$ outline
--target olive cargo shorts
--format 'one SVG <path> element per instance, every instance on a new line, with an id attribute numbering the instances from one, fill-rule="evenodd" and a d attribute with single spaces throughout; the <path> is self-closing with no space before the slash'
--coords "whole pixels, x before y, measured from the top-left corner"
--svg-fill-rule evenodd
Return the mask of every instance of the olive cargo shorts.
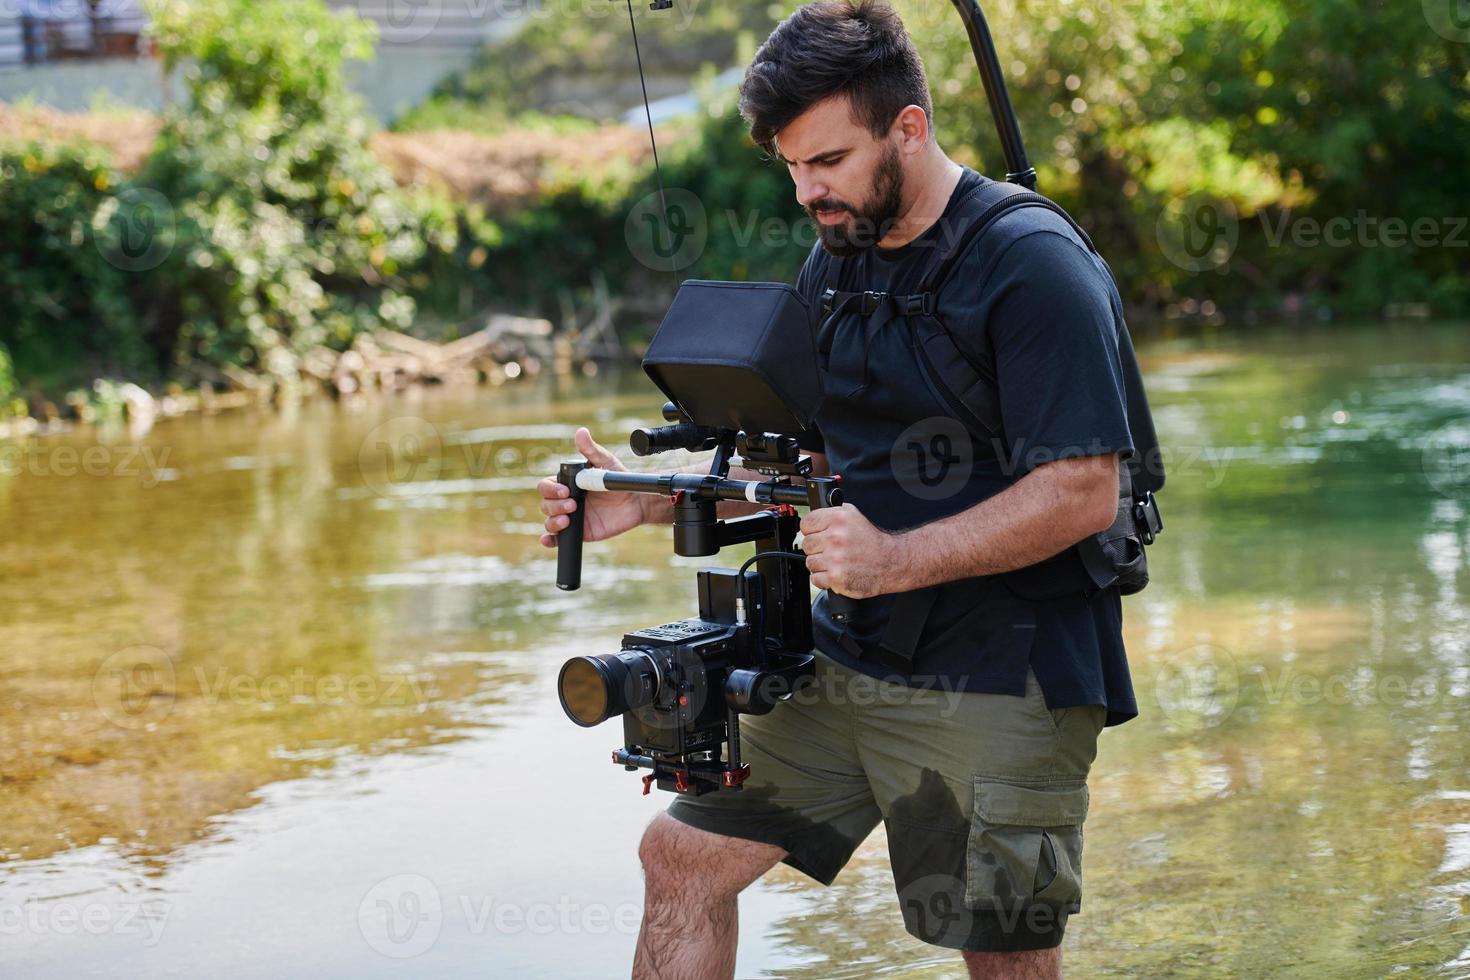
<path id="1" fill-rule="evenodd" d="M 743 789 L 675 799 L 667 811 L 681 822 L 709 832 L 776 845 L 789 851 L 786 863 L 828 885 L 881 819 L 886 825 L 891 865 L 906 930 L 924 942 L 967 951 L 1015 951 L 1059 946 L 1068 916 L 1080 909 L 1082 829 L 1088 806 L 1086 779 L 1106 713 L 1102 705 L 1048 710 L 1034 676 L 1028 670 L 1025 696 L 957 692 L 951 686 L 913 687 L 885 682 L 849 670 L 818 653 L 815 683 L 765 715 L 741 717 L 742 758 L 753 770 Z"/>

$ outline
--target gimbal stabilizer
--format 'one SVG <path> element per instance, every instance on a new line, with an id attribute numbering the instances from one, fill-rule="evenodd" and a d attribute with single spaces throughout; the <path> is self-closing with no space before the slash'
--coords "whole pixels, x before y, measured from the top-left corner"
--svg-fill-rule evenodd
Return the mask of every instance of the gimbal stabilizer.
<path id="1" fill-rule="evenodd" d="M 840 476 L 812 476 L 811 458 L 801 453 L 796 435 L 807 428 L 820 395 L 807 310 L 797 293 L 785 284 L 688 281 L 682 285 L 644 359 L 644 369 L 670 399 L 662 411 L 668 425 L 633 431 L 629 441 L 638 456 L 676 449 L 715 452 L 708 473 L 649 474 L 594 468 L 582 460 L 563 463 L 557 476 L 577 505 L 558 537 L 557 586 L 568 591 L 579 587 L 585 514 L 593 494 L 608 491 L 660 494 L 671 499 L 674 551 L 681 556 L 713 556 L 725 547 L 753 541 L 757 552 L 738 569 L 707 568 L 698 572 L 698 617 L 625 634 L 620 653 L 578 657 L 566 662 L 557 681 L 561 704 L 572 721 L 587 727 L 622 714 L 626 743 L 612 758 L 630 769 L 650 769 L 644 784 L 692 794 L 740 786 L 749 770 L 740 760 L 738 715 L 767 713 L 811 674 L 814 661 L 810 583 L 804 556 L 795 543 L 800 526 L 797 507 L 822 508 L 842 505 Z M 759 513 L 721 520 L 716 513 L 720 499 L 767 506 Z M 828 593 L 833 618 L 847 619 L 853 609 L 851 599 Z M 769 478 L 764 480 L 731 479 L 730 468 L 736 462 Z"/>
<path id="2" fill-rule="evenodd" d="M 643 784 L 695 795 L 719 788 L 738 788 L 750 772 L 740 758 L 739 713 L 765 714 L 811 676 L 813 663 L 809 576 L 794 540 L 799 527 L 798 506 L 817 508 L 841 505 L 840 477 L 811 477 L 810 458 L 800 454 L 794 437 L 770 433 L 758 435 L 696 425 L 671 402 L 663 410 L 672 425 L 634 431 L 630 442 L 639 455 L 671 449 L 716 450 L 710 473 L 647 474 L 592 468 L 585 462 L 563 462 L 557 475 L 579 505 L 558 537 L 558 587 L 569 590 L 579 587 L 584 517 L 588 493 L 616 491 L 663 494 L 673 499 L 674 552 L 682 556 L 712 556 L 725 546 L 755 541 L 757 553 L 738 570 L 706 569 L 699 571 L 699 616 L 626 634 L 619 654 L 576 657 L 565 664 L 557 681 L 563 707 L 573 721 L 588 728 L 618 714 L 624 716 L 625 746 L 612 752 L 613 761 L 631 770 L 649 769 Z M 764 512 L 722 521 L 715 516 L 719 499 L 771 505 Z M 753 482 L 727 478 L 734 458 L 772 478 Z M 845 618 L 851 601 L 834 594 L 828 599 Z M 805 477 L 804 487 L 789 483 L 791 476 Z"/>

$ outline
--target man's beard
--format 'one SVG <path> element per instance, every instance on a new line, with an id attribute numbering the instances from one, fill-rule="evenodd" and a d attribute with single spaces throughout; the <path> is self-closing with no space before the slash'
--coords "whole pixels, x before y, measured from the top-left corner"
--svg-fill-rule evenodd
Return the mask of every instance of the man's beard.
<path id="1" fill-rule="evenodd" d="M 833 256 L 846 257 L 877 244 L 895 227 L 902 208 L 903 172 L 897 148 L 889 144 L 880 160 L 874 175 L 874 192 L 869 202 L 859 209 L 831 199 L 823 199 L 807 205 L 805 209 L 815 223 L 824 249 Z M 829 226 L 817 220 L 816 211 L 846 210 L 849 218 Z"/>

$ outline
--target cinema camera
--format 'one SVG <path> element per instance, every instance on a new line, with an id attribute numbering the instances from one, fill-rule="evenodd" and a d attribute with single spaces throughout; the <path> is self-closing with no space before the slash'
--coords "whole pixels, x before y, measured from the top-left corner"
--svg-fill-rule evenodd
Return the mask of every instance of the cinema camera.
<path id="1" fill-rule="evenodd" d="M 688 280 L 682 284 L 643 360 L 644 370 L 669 400 L 662 409 L 667 425 L 633 431 L 630 446 L 639 457 L 676 449 L 715 452 L 708 473 L 647 474 L 597 469 L 582 461 L 561 463 L 558 477 L 579 504 L 558 536 L 557 585 L 566 591 L 579 588 L 586 494 L 607 491 L 665 494 L 673 499 L 673 550 L 680 556 L 711 556 L 728 546 L 754 541 L 757 552 L 738 569 L 706 568 L 697 572 L 698 616 L 625 634 L 620 653 L 576 657 L 566 662 L 557 678 L 560 702 L 572 721 L 587 728 L 622 714 L 625 745 L 613 751 L 612 760 L 630 770 L 647 769 L 642 785 L 690 795 L 740 787 L 751 771 L 740 757 L 739 715 L 767 713 L 813 675 L 811 596 L 805 557 L 794 543 L 800 522 L 797 510 L 841 505 L 840 477 L 810 477 L 811 460 L 800 452 L 796 436 L 810 425 L 820 394 L 808 307 L 787 284 Z M 760 513 L 722 521 L 715 517 L 719 499 L 770 505 Z M 839 622 L 851 614 L 853 600 L 832 593 L 828 599 Z M 728 478 L 733 463 L 771 477 L 763 482 Z"/>

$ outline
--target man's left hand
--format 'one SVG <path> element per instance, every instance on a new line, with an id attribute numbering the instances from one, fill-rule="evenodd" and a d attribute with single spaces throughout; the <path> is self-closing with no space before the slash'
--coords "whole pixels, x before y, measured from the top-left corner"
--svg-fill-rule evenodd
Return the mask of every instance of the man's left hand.
<path id="1" fill-rule="evenodd" d="M 909 568 L 908 541 L 904 534 L 887 532 L 870 523 L 851 503 L 809 511 L 803 518 L 800 525 L 804 538 L 802 546 L 813 586 L 856 599 L 906 591 L 905 576 Z"/>

